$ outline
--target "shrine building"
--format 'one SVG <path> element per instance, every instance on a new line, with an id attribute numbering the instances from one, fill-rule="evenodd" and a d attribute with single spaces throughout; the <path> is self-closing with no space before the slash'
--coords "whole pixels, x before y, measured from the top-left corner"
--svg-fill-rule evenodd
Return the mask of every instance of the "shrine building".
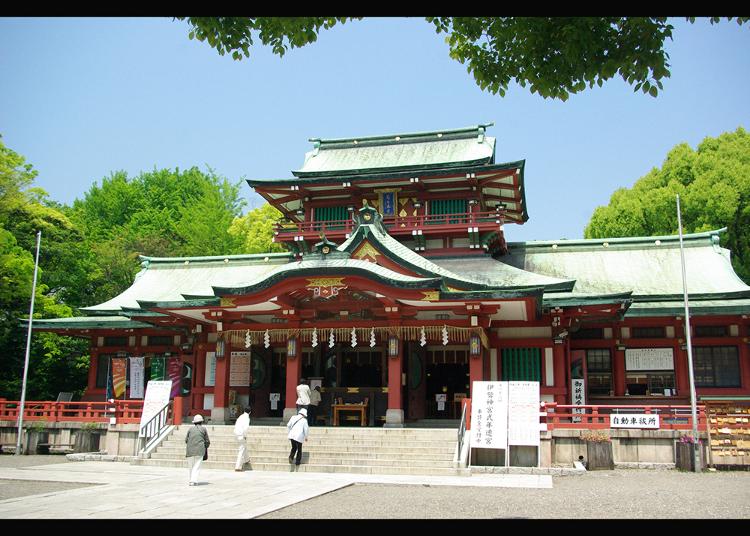
<path id="1" fill-rule="evenodd" d="M 289 250 L 285 253 L 179 258 L 142 257 L 142 269 L 130 288 L 106 302 L 82 309 L 86 316 L 34 321 L 34 329 L 90 339 L 91 367 L 84 400 L 104 400 L 113 370 L 119 370 L 113 397 L 140 396 L 147 380 L 173 378 L 185 418 L 200 413 L 217 423 L 230 422 L 241 405 L 252 404 L 254 418 L 289 417 L 295 413 L 296 387 L 302 377 L 322 388 L 320 423 L 331 424 L 330 405 L 336 401 L 367 403 L 367 425 L 397 427 L 432 419 L 460 419 L 461 398 L 470 397 L 473 380 L 539 381 L 542 400 L 566 404 L 690 404 L 690 395 L 679 236 L 513 242 L 513 228 L 528 220 L 524 160 L 496 163 L 496 140 L 486 132 L 492 123 L 462 129 L 343 139 L 314 139 L 301 167 L 288 178 L 247 180 L 251 187 L 284 215 L 273 238 Z M 729 251 L 719 244 L 724 229 L 684 236 L 696 389 L 699 400 L 745 400 L 750 398 L 750 289 L 732 270 Z M 144 372 L 131 378 L 130 359 L 143 356 Z"/>

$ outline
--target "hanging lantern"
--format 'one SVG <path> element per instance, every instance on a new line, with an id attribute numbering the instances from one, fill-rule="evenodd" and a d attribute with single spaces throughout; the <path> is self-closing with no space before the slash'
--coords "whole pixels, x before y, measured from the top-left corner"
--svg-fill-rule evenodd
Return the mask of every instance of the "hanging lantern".
<path id="1" fill-rule="evenodd" d="M 245 346 L 246 348 L 250 348 L 252 344 L 252 340 L 249 328 L 246 332 L 245 339 Z"/>
<path id="2" fill-rule="evenodd" d="M 445 324 L 442 329 L 442 343 L 445 347 L 448 343 L 448 332 L 447 327 Z"/>
<path id="3" fill-rule="evenodd" d="M 376 340 L 375 335 L 374 328 L 371 328 L 370 341 L 370 347 L 374 347 L 376 344 Z"/>
<path id="4" fill-rule="evenodd" d="M 391 357 L 398 357 L 399 353 L 399 338 L 393 335 L 390 335 L 388 341 L 388 355 Z"/>
<path id="5" fill-rule="evenodd" d="M 293 359 L 296 357 L 297 349 L 297 337 L 290 337 L 287 342 L 287 359 Z"/>
<path id="6" fill-rule="evenodd" d="M 311 343 L 312 347 L 317 347 L 318 341 L 317 333 L 317 329 L 315 327 L 313 330 Z"/>
<path id="7" fill-rule="evenodd" d="M 332 328 L 330 332 L 329 343 L 329 348 L 333 348 L 334 344 L 335 346 L 335 341 L 333 329 Z"/>
<path id="8" fill-rule="evenodd" d="M 427 344 L 426 335 L 424 327 L 421 327 L 420 340 L 420 344 L 421 346 L 425 346 Z"/>
<path id="9" fill-rule="evenodd" d="M 480 356 L 482 351 L 481 340 L 479 334 L 473 333 L 470 337 L 470 355 L 474 357 Z"/>
<path id="10" fill-rule="evenodd" d="M 353 326 L 351 333 L 351 345 L 352 347 L 356 347 L 357 343 L 356 331 L 354 327 Z"/>
<path id="11" fill-rule="evenodd" d="M 264 338 L 264 346 L 265 348 L 269 348 L 270 344 L 270 337 L 268 329 L 265 331 Z"/>

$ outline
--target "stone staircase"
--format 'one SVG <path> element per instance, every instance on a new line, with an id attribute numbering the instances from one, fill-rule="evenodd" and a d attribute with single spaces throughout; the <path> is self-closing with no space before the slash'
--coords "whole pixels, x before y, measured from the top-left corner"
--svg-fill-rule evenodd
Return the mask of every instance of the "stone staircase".
<path id="1" fill-rule="evenodd" d="M 251 458 L 244 468 L 259 471 L 289 471 L 453 476 L 470 476 L 470 469 L 456 467 L 453 461 L 456 445 L 456 429 L 398 428 L 323 427 L 311 427 L 307 442 L 303 446 L 302 464 L 296 467 L 288 462 L 290 447 L 285 426 L 252 425 L 248 433 L 248 448 Z M 207 425 L 211 443 L 208 460 L 202 463 L 202 468 L 233 470 L 238 450 L 238 446 L 233 434 L 233 426 Z M 191 424 L 176 426 L 147 460 L 138 458 L 130 462 L 137 465 L 187 467 L 185 456 L 185 436 Z"/>

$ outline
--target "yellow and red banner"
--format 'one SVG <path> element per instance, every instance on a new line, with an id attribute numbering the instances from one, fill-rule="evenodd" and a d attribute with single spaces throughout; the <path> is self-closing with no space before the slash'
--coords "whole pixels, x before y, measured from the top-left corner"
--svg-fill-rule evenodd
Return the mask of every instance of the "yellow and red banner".
<path id="1" fill-rule="evenodd" d="M 112 365 L 113 395 L 114 398 L 124 398 L 126 387 L 126 370 L 127 358 L 112 358 Z"/>

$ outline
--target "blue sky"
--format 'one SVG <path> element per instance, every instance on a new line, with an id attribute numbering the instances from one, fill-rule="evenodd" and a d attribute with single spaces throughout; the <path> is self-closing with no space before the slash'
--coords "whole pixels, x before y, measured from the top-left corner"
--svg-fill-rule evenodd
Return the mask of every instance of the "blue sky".
<path id="1" fill-rule="evenodd" d="M 701 18 L 693 25 L 675 19 L 674 41 L 667 43 L 672 73 L 658 99 L 635 92 L 618 79 L 571 97 L 567 102 L 546 100 L 514 85 L 503 99 L 480 90 L 464 67 L 448 57 L 448 45 L 421 18 L 375 18 L 346 24 L 322 33 L 316 43 L 279 58 L 260 45 L 251 50 L 251 57 L 240 62 L 219 55 L 206 44 L 188 40 L 188 24 L 168 18 L 43 19 L 0 18 L 0 129 L 5 145 L 26 157 L 40 173 L 36 182 L 58 201 L 69 204 L 113 171 L 124 170 L 131 176 L 157 168 L 209 167 L 234 182 L 244 178 L 285 178 L 302 165 L 304 153 L 312 147 L 307 139 L 373 135 L 456 128 L 494 121 L 488 134 L 497 138 L 497 163 L 526 159 L 526 196 L 530 220 L 523 225 L 505 227 L 508 241 L 579 238 L 595 207 L 607 203 L 614 189 L 628 187 L 654 167 L 659 167 L 672 146 L 685 141 L 694 148 L 703 138 L 750 126 L 750 27 L 729 22 L 713 25 Z M 243 182 L 249 208 L 263 201 Z"/>

